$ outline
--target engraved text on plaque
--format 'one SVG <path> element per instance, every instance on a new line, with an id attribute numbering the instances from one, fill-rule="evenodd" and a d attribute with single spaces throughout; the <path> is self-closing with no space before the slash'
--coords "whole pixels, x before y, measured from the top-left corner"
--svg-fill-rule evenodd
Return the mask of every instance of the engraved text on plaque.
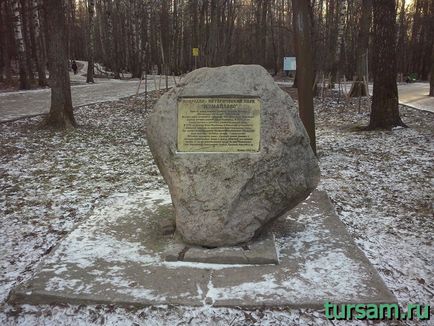
<path id="1" fill-rule="evenodd" d="M 260 143 L 260 109 L 261 107 L 259 98 L 225 98 L 212 97 L 208 98 L 181 98 L 178 103 L 178 136 L 177 143 L 179 152 L 258 152 Z"/>

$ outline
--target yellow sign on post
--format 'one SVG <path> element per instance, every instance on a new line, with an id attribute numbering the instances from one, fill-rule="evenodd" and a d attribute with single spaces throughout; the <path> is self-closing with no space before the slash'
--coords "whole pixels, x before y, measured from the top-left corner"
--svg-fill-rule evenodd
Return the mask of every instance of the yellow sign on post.
<path id="1" fill-rule="evenodd" d="M 258 152 L 260 148 L 260 112 L 261 106 L 259 98 L 224 98 L 213 97 L 209 98 L 181 98 L 178 103 L 178 134 L 177 145 L 179 152 Z"/>
<path id="2" fill-rule="evenodd" d="M 192 48 L 192 55 L 195 57 L 199 56 L 199 48 Z"/>

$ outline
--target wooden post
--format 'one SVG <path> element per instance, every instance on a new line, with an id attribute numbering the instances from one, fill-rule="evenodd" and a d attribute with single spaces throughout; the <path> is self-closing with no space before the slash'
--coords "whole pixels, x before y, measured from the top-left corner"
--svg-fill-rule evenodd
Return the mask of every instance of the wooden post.
<path id="1" fill-rule="evenodd" d="M 152 74 L 153 74 L 154 86 L 154 90 L 157 90 L 157 84 L 155 72 L 155 69 L 153 69 Z"/>
<path id="2" fill-rule="evenodd" d="M 166 66 L 165 80 L 166 88 L 166 93 L 168 90 L 168 74 L 169 72 L 167 64 Z"/>
<path id="3" fill-rule="evenodd" d="M 326 85 L 325 80 L 325 75 L 323 71 L 322 74 L 322 83 L 321 96 L 322 100 L 324 97 L 324 95 L 325 83 Z"/>
<path id="4" fill-rule="evenodd" d="M 314 82 L 312 86 L 312 90 L 315 95 L 315 93 L 316 87 L 318 79 L 318 74 L 315 74 L 315 77 Z"/>
<path id="5" fill-rule="evenodd" d="M 147 79 L 147 71 L 145 68 L 145 82 L 144 80 L 145 84 L 145 112 L 147 112 L 147 102 L 148 94 Z"/>
<path id="6" fill-rule="evenodd" d="M 161 88 L 161 84 L 162 74 L 164 72 L 164 68 L 161 68 L 160 71 L 159 80 L 158 89 L 160 92 Z"/>
<path id="7" fill-rule="evenodd" d="M 349 93 L 347 93 L 346 77 L 344 73 L 343 77 L 344 79 L 344 94 L 347 99 L 349 97 Z"/>
<path id="8" fill-rule="evenodd" d="M 366 89 L 367 87 L 366 91 L 368 98 L 369 96 L 369 91 L 368 87 L 369 79 L 369 65 L 368 67 L 369 62 L 368 49 L 366 51 Z"/>
<path id="9" fill-rule="evenodd" d="M 363 80 L 366 86 L 365 85 L 366 88 L 368 98 L 370 95 L 368 85 L 368 83 L 365 77 L 364 75 Z"/>
<path id="10" fill-rule="evenodd" d="M 142 72 L 141 78 L 140 78 L 136 92 L 136 98 L 138 96 L 139 92 L 139 91 L 143 77 L 143 73 Z"/>

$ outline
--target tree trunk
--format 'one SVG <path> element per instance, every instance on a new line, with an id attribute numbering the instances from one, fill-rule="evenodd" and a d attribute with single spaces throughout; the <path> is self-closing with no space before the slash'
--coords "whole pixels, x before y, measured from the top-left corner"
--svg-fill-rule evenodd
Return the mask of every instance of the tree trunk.
<path id="1" fill-rule="evenodd" d="M 28 78 L 28 74 L 26 60 L 25 44 L 23 36 L 22 25 L 22 21 L 20 11 L 20 0 L 13 0 L 12 5 L 12 9 L 14 17 L 14 34 L 17 50 L 18 59 L 19 65 L 20 89 L 30 89 L 30 83 Z"/>
<path id="2" fill-rule="evenodd" d="M 7 1 L 3 1 L 5 2 L 0 3 L 0 18 L 1 23 L 0 36 L 0 41 L 3 66 L 3 73 L 7 83 L 11 83 L 12 81 L 11 60 L 10 55 L 11 49 L 10 47 L 11 45 L 9 41 L 10 31 L 9 9 Z"/>
<path id="3" fill-rule="evenodd" d="M 292 0 L 293 10 L 293 22 L 295 34 L 297 57 L 297 78 L 299 109 L 300 117 L 305 127 L 310 139 L 310 143 L 313 151 L 316 155 L 316 143 L 313 98 L 313 91 L 312 86 L 314 81 L 313 62 L 311 34 L 312 25 L 310 12 L 311 8 L 307 1 L 303 0 Z"/>
<path id="4" fill-rule="evenodd" d="M 274 75 L 277 75 L 279 68 L 277 50 L 275 39 L 274 26 L 273 27 L 274 21 L 272 9 L 271 7 L 270 10 L 270 27 L 271 35 L 272 53 L 273 61 Z"/>
<path id="5" fill-rule="evenodd" d="M 199 39 L 198 32 L 199 34 L 198 19 L 198 5 L 197 0 L 192 0 L 191 5 L 193 9 L 192 26 L 192 48 L 194 47 L 199 48 Z M 197 62 L 198 58 L 196 56 L 194 59 L 194 66 L 192 66 L 192 63 L 190 59 L 190 63 L 189 68 L 190 70 L 197 69 Z M 191 51 L 189 48 L 189 58 L 191 58 Z"/>
<path id="6" fill-rule="evenodd" d="M 166 57 L 170 53 L 169 46 L 169 5 L 168 0 L 161 0 L 160 27 L 160 52 L 162 60 L 162 64 L 163 66 L 160 72 L 162 75 L 166 69 L 166 65 L 168 61 Z"/>
<path id="7" fill-rule="evenodd" d="M 40 39 L 40 30 L 39 11 L 38 0 L 33 0 L 32 16 L 31 29 L 31 36 L 32 46 L 34 51 L 34 55 L 36 63 L 38 75 L 38 84 L 43 87 L 47 85 L 45 66 L 43 58 L 43 54 L 42 43 Z"/>
<path id="8" fill-rule="evenodd" d="M 335 37 L 337 29 L 336 24 L 337 26 L 336 10 L 337 12 L 336 6 L 337 8 L 336 1 L 338 0 L 330 0 L 326 1 L 326 9 L 325 16 L 326 20 L 325 27 L 325 32 L 326 38 L 325 42 L 327 50 L 325 52 L 325 64 L 327 68 L 327 72 L 329 72 L 331 77 L 334 67 L 334 60 L 336 49 L 336 37 Z M 330 77 L 329 84 L 330 89 L 334 86 L 332 79 Z"/>
<path id="9" fill-rule="evenodd" d="M 32 53 L 33 51 L 30 38 L 29 19 L 29 5 L 26 0 L 20 0 L 21 2 L 22 31 L 25 47 L 25 51 L 27 70 L 27 74 L 29 81 L 30 85 L 33 85 L 35 81 L 34 76 L 33 70 Z"/>
<path id="10" fill-rule="evenodd" d="M 373 0 L 374 27 L 373 50 L 373 74 L 374 78 L 373 95 L 370 118 L 369 129 L 390 129 L 396 126 L 405 126 L 401 119 L 399 114 L 397 85 L 396 78 L 397 74 L 396 59 L 396 5 L 395 0 Z"/>
<path id="11" fill-rule="evenodd" d="M 353 84 L 350 93 L 350 97 L 354 97 L 367 96 L 368 93 L 366 88 L 366 84 L 363 77 L 365 76 L 366 70 L 366 61 L 368 53 L 369 39 L 369 31 L 371 26 L 372 14 L 372 0 L 363 0 L 362 7 L 362 15 L 360 21 L 360 26 L 358 38 L 356 64 L 356 79 Z"/>
<path id="12" fill-rule="evenodd" d="M 59 129 L 63 129 L 73 127 L 76 125 L 73 113 L 68 65 L 66 37 L 66 29 L 64 5 L 64 0 L 44 0 L 44 5 L 45 19 L 47 27 L 47 38 L 49 67 L 50 77 L 49 82 L 51 89 L 51 105 L 49 113 L 42 125 L 48 127 Z"/>
<path id="13" fill-rule="evenodd" d="M 89 24 L 88 37 L 88 65 L 86 83 L 94 83 L 94 28 L 94 21 L 95 5 L 95 1 L 93 0 L 88 0 L 88 20 Z"/>
<path id="14" fill-rule="evenodd" d="M 434 42 L 432 42 L 431 53 L 431 61 L 430 80 L 430 89 L 429 96 L 434 96 Z M 431 2 L 430 11 L 430 20 L 429 20 L 431 28 L 430 29 L 432 35 L 434 34 L 434 30 L 433 32 L 434 26 L 434 2 Z"/>
<path id="15" fill-rule="evenodd" d="M 434 96 L 434 45 L 433 43 L 432 50 L 431 68 L 430 77 L 430 89 L 429 96 Z"/>
<path id="16" fill-rule="evenodd" d="M 337 27 L 336 48 L 334 54 L 332 68 L 331 83 L 334 87 L 334 82 L 340 78 L 340 71 L 339 62 L 341 54 L 341 50 L 343 39 L 343 35 L 345 19 L 346 7 L 346 0 L 339 0 L 337 3 L 337 10 L 338 16 L 337 23 Z"/>
<path id="17" fill-rule="evenodd" d="M 109 66 L 108 65 L 108 58 L 106 48 L 106 43 L 103 41 L 106 39 L 105 35 L 105 31 L 103 27 L 103 19 L 104 15 L 102 14 L 103 12 L 102 0 L 97 0 L 95 5 L 97 13 L 98 13 L 97 18 L 98 41 L 98 46 L 100 50 L 99 52 L 99 56 L 97 57 L 102 58 L 100 62 L 104 64 L 105 67 Z"/>
<path id="18" fill-rule="evenodd" d="M 106 14 L 107 18 L 107 31 L 109 48 L 111 67 L 114 73 L 114 79 L 120 79 L 120 72 L 117 46 L 114 39 L 114 22 L 115 22 L 112 3 L 112 0 L 108 0 L 107 3 Z"/>
<path id="19" fill-rule="evenodd" d="M 400 6 L 399 19 L 398 34 L 397 41 L 398 39 L 397 48 L 397 69 L 399 73 L 407 73 L 405 58 L 406 41 L 408 41 L 407 30 L 406 22 L 405 11 L 406 0 L 401 0 Z"/>

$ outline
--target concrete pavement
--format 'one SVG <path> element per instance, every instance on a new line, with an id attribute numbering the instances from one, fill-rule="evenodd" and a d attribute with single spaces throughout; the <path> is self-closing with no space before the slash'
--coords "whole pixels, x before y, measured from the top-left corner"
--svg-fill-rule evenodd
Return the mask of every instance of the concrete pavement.
<path id="1" fill-rule="evenodd" d="M 86 67 L 85 64 L 81 71 L 77 75 L 71 74 L 70 76 L 72 85 L 71 89 L 73 105 L 75 107 L 100 102 L 111 101 L 136 94 L 139 81 L 135 80 L 95 79 L 96 84 L 85 84 L 85 78 L 82 74 Z M 48 113 L 50 105 L 50 88 L 45 89 L 0 93 L 0 122 L 10 121 L 29 116 L 39 115 Z M 416 109 L 432 112 L 434 112 L 434 97 L 429 97 L 429 83 L 398 84 L 399 99 L 400 103 Z M 160 83 L 160 76 L 148 76 L 148 90 L 151 91 L 156 89 L 165 87 L 165 77 L 162 75 Z M 171 75 L 168 79 L 170 88 L 174 85 L 174 80 Z M 138 92 L 143 93 L 145 89 L 143 81 Z M 292 85 L 292 83 L 278 82 L 279 85 Z M 370 92 L 372 95 L 372 85 L 370 85 Z M 347 85 L 348 92 L 351 85 Z"/>
<path id="2" fill-rule="evenodd" d="M 100 102 L 113 101 L 136 94 L 139 83 L 139 79 L 133 80 L 123 80 L 95 78 L 95 84 L 86 84 L 86 78 L 82 75 L 87 66 L 86 64 L 77 75 L 70 73 L 72 102 L 74 107 Z M 12 92 L 0 93 L 0 122 L 10 121 L 30 116 L 45 114 L 49 112 L 51 91 L 49 88 L 42 89 Z M 161 76 L 161 83 L 159 74 L 155 78 L 151 75 L 147 77 L 148 85 L 148 91 L 165 88 L 165 76 Z M 168 77 L 169 87 L 173 86 L 175 82 L 173 76 Z M 138 93 L 143 93 L 146 87 L 143 80 Z"/>
<path id="3" fill-rule="evenodd" d="M 416 82 L 418 83 L 402 84 L 398 84 L 399 103 L 417 109 L 425 111 L 434 112 L 434 97 L 428 96 L 429 92 L 429 83 Z M 351 88 L 351 82 L 347 82 L 346 85 L 341 85 L 341 90 L 344 92 L 349 92 Z M 293 82 L 277 82 L 278 85 L 288 87 L 292 86 Z M 369 86 L 369 91 L 372 96 L 373 86 L 371 83 Z M 337 85 L 336 88 L 337 91 Z"/>
<path id="4" fill-rule="evenodd" d="M 399 100 L 401 104 L 402 104 L 421 110 L 432 112 L 434 113 L 434 97 L 428 96 L 429 92 L 429 83 L 412 83 L 410 84 L 404 84 L 398 85 Z"/>
<path id="5" fill-rule="evenodd" d="M 274 233 L 279 257 L 279 264 L 254 265 L 250 264 L 229 264 L 195 263 L 183 261 L 172 262 L 164 261 L 163 255 L 167 247 L 174 243 L 171 235 L 163 236 L 158 222 L 171 204 L 168 190 L 162 188 L 133 194 L 119 194 L 110 200 L 110 204 L 94 210 L 90 216 L 64 239 L 40 266 L 35 276 L 29 281 L 16 287 L 11 294 L 9 302 L 35 304 L 68 303 L 75 304 L 102 303 L 128 306 L 171 305 L 255 308 L 260 307 L 282 307 L 322 309 L 325 300 L 337 303 L 395 303 L 396 299 L 386 286 L 376 270 L 358 247 L 337 216 L 327 194 L 316 191 L 305 201 L 292 210 L 286 218 L 281 218 L 271 226 L 270 232 Z"/>

